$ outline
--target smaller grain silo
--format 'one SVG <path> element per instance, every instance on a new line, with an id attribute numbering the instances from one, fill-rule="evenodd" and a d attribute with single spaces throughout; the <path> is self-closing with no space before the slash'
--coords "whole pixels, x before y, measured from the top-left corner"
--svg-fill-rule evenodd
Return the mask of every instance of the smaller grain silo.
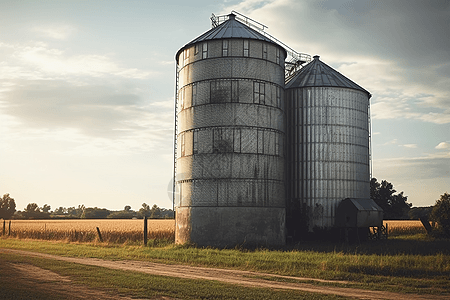
<path id="1" fill-rule="evenodd" d="M 287 225 L 288 235 L 295 236 L 303 230 L 309 232 L 334 228 L 337 205 L 345 198 L 360 199 L 370 199 L 370 174 L 369 141 L 370 137 L 369 114 L 369 100 L 371 96 L 369 92 L 321 61 L 317 55 L 313 60 L 303 68 L 286 83 L 287 155 L 286 159 L 287 179 L 286 185 L 287 193 Z"/>

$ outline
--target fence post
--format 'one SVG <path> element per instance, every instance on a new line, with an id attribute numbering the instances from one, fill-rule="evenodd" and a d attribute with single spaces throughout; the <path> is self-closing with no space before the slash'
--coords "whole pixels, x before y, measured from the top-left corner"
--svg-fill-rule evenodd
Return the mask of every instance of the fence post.
<path id="1" fill-rule="evenodd" d="M 4 234 L 2 234 L 4 237 L 5 233 L 6 223 L 4 219 L 3 222 L 3 229 L 2 233 Z"/>
<path id="2" fill-rule="evenodd" d="M 11 219 L 9 222 L 8 235 L 9 237 L 11 234 Z"/>
<path id="3" fill-rule="evenodd" d="M 147 235 L 148 227 L 147 220 L 147 216 L 144 216 L 144 231 L 143 233 L 144 239 L 143 243 L 144 241 L 144 246 L 147 246 Z"/>
<path id="4" fill-rule="evenodd" d="M 103 241 L 99 227 L 96 227 L 98 235 L 100 242 L 104 242 Z"/>
<path id="5" fill-rule="evenodd" d="M 419 218 L 419 219 L 426 230 L 427 232 L 427 234 L 431 234 L 432 230 L 432 228 L 429 222 L 428 217 L 424 216 L 422 217 Z"/>

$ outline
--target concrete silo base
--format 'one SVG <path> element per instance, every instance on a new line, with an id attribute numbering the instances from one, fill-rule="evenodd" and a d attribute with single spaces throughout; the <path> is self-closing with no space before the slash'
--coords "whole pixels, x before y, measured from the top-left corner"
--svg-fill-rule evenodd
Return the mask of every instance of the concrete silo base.
<path id="1" fill-rule="evenodd" d="M 238 245 L 249 246 L 280 246 L 285 245 L 285 208 L 247 207 L 180 207 L 176 209 L 176 223 L 175 242 L 179 244 L 189 243 L 193 243 L 199 246 L 226 247 L 234 247 Z"/>

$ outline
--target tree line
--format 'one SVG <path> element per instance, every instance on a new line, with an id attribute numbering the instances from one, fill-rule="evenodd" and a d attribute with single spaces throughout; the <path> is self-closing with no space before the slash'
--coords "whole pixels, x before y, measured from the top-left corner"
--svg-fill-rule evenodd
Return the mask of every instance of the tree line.
<path id="1" fill-rule="evenodd" d="M 91 207 L 86 207 L 83 205 L 78 205 L 78 207 L 59 207 L 52 211 L 50 205 L 45 204 L 41 207 L 35 203 L 30 203 L 21 211 L 17 211 L 15 201 L 9 194 L 5 194 L 0 200 L 0 219 L 83 219 L 102 219 L 106 218 L 111 219 L 132 219 L 134 218 L 141 219 L 145 217 L 152 219 L 157 219 L 174 218 L 174 214 L 172 209 L 161 208 L 154 204 L 151 208 L 148 204 L 143 203 L 140 209 L 136 211 L 132 210 L 130 205 L 126 205 L 123 210 L 115 211 L 109 210 L 105 208 Z"/>
<path id="2" fill-rule="evenodd" d="M 107 218 L 115 219 L 150 218 L 156 219 L 165 218 L 174 218 L 174 213 L 172 209 L 159 208 L 155 203 L 151 208 L 148 204 L 143 203 L 141 208 L 137 211 L 132 210 L 130 206 L 126 205 L 123 210 L 117 211 L 111 211 L 105 208 L 79 206 L 77 207 L 60 207 L 52 211 L 50 205 L 44 204 L 41 208 L 35 203 L 29 203 L 23 211 L 16 211 L 16 206 L 15 201 L 9 194 L 5 194 L 0 200 L 0 219 L 33 219 L 66 218 L 98 219 Z M 393 184 L 385 180 L 378 182 L 377 178 L 372 178 L 370 182 L 370 197 L 384 210 L 384 219 L 388 220 L 397 219 L 415 219 L 426 218 L 438 223 L 445 232 L 450 236 L 450 194 L 444 193 L 436 202 L 434 206 L 424 207 L 416 207 L 412 208 L 412 203 L 407 203 L 407 197 L 402 192 L 398 193 L 394 188 Z"/>

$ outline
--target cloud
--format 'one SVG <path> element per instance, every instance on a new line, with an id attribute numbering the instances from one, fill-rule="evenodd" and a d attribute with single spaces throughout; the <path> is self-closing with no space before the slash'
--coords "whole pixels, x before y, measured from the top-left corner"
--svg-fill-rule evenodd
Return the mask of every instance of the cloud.
<path id="1" fill-rule="evenodd" d="M 398 140 L 397 142 L 397 139 L 393 139 L 393 140 L 387 142 L 382 145 L 390 145 L 397 144 Z"/>
<path id="2" fill-rule="evenodd" d="M 450 142 L 442 142 L 438 144 L 435 148 L 438 149 L 450 149 Z"/>
<path id="3" fill-rule="evenodd" d="M 450 152 L 442 152 L 440 153 L 430 154 L 420 157 L 408 158 L 404 157 L 384 159 L 379 159 L 374 161 L 374 171 L 378 176 L 381 174 L 387 174 L 394 178 L 400 178 L 402 181 L 416 179 L 450 178 Z"/>
<path id="4" fill-rule="evenodd" d="M 52 75 L 60 76 L 69 75 L 76 75 L 97 77 L 114 75 L 127 78 L 137 78 L 141 79 L 146 78 L 150 75 L 150 72 L 142 71 L 135 68 L 125 68 L 121 67 L 107 56 L 94 54 L 78 55 L 69 56 L 64 54 L 64 52 L 58 49 L 50 48 L 40 46 L 28 47 L 30 46 L 19 49 L 15 55 L 22 63 L 33 66 L 42 72 Z"/>
<path id="5" fill-rule="evenodd" d="M 158 72 L 124 67 L 114 60 L 112 55 L 98 54 L 89 54 L 71 55 L 60 49 L 51 47 L 47 44 L 43 42 L 30 42 L 26 44 L 14 44 L 0 43 L 0 54 L 4 57 L 2 62 L 0 62 L 0 78 L 7 79 L 14 79 L 18 78 L 25 79 L 64 79 L 78 77 L 95 77 L 95 78 L 116 76 L 117 77 L 133 79 L 147 79 Z"/>
<path id="6" fill-rule="evenodd" d="M 406 144 L 402 145 L 398 145 L 406 148 L 417 148 L 417 144 Z"/>
<path id="7" fill-rule="evenodd" d="M 45 37 L 58 40 L 65 40 L 77 30 L 74 26 L 61 24 L 54 24 L 50 25 L 39 25 L 32 28 L 32 31 L 38 34 L 38 36 Z"/>
<path id="8" fill-rule="evenodd" d="M 76 85 L 65 81 L 49 80 L 22 80 L 17 82 L 6 91 L 2 93 L 1 108 L 3 114 L 13 117 L 23 126 L 31 128 L 39 128 L 53 130 L 75 129 L 82 134 L 87 136 L 111 139 L 121 138 L 125 136 L 135 136 L 146 132 L 156 136 L 155 131 L 172 129 L 173 110 L 162 105 L 150 107 L 148 102 L 138 89 L 123 85 Z"/>

